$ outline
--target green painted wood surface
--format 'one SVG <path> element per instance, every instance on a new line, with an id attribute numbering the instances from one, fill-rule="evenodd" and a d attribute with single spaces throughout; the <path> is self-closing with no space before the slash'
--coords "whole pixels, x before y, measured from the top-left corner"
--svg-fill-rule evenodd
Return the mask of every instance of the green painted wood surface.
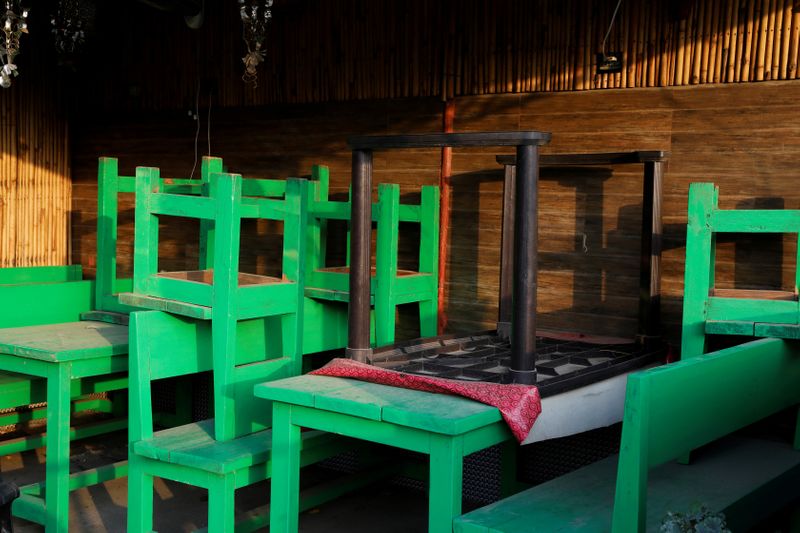
<path id="1" fill-rule="evenodd" d="M 452 435 L 464 433 L 501 420 L 500 412 L 497 408 L 459 397 L 399 388 L 349 379 L 306 375 L 257 385 L 254 392 L 257 397 L 316 408 L 373 420 L 380 420 L 399 425 L 431 432 Z"/>
<path id="2" fill-rule="evenodd" d="M 271 442 L 268 426 L 271 412 L 252 393 L 254 383 L 299 372 L 296 324 L 284 324 L 284 334 L 295 336 L 277 348 L 290 351 L 291 356 L 264 362 L 265 344 L 274 340 L 263 338 L 266 330 L 262 320 L 233 321 L 236 330 L 222 339 L 236 339 L 236 345 L 227 345 L 226 364 L 231 368 L 224 376 L 233 392 L 231 403 L 238 416 L 235 438 L 219 440 L 219 426 L 213 420 L 154 433 L 150 382 L 161 378 L 213 369 L 215 381 L 220 379 L 218 350 L 215 341 L 219 334 L 212 322 L 197 320 L 156 311 L 134 313 L 131 317 L 131 349 L 135 356 L 130 359 L 131 393 L 130 460 L 128 531 L 149 531 L 152 527 L 152 477 L 158 476 L 206 488 L 216 496 L 209 510 L 209 531 L 231 531 L 234 518 L 233 490 L 269 477 L 272 469 L 270 450 Z M 352 448 L 350 443 L 331 434 L 309 432 L 304 434 L 301 464 L 310 464 Z M 237 359 L 256 361 L 238 368 L 234 365 Z M 217 247 L 215 257 L 220 257 L 225 247 Z M 242 431 L 242 420 L 248 423 L 248 431 Z M 342 491 L 333 491 L 327 496 L 332 498 Z M 215 235 L 222 234 L 217 226 Z"/>
<path id="3" fill-rule="evenodd" d="M 725 440 L 698 456 L 691 466 L 670 462 L 651 470 L 647 499 L 648 503 L 646 525 L 641 531 L 657 531 L 668 511 L 685 512 L 698 504 L 707 504 L 712 510 L 725 512 L 733 531 L 744 531 L 757 520 L 766 518 L 791 496 L 786 483 L 800 482 L 800 454 L 785 444 L 760 440 L 735 438 Z M 616 455 L 457 518 L 454 522 L 455 533 L 529 533 L 583 531 L 588 532 L 610 532 L 618 456 Z M 637 529 L 620 530 L 633 533 Z"/>
<path id="4" fill-rule="evenodd" d="M 302 369 L 304 300 L 303 293 L 308 183 L 304 180 L 288 179 L 282 199 L 242 198 L 241 176 L 213 172 L 204 197 L 186 197 L 177 202 L 160 192 L 153 173 L 137 175 L 137 221 L 144 221 L 144 229 L 136 228 L 134 280 L 134 295 L 145 296 L 136 302 L 145 305 L 157 298 L 161 309 L 169 299 L 175 302 L 170 311 L 193 310 L 188 318 L 157 311 L 133 313 L 131 321 L 131 395 L 129 531 L 149 531 L 152 526 L 152 476 L 166 477 L 207 488 L 214 504 L 209 507 L 209 531 L 232 531 L 234 520 L 234 489 L 268 477 L 270 410 L 252 395 L 254 383 L 298 374 Z M 212 369 L 214 420 L 154 434 L 150 385 L 153 380 Z M 157 263 L 158 238 L 155 229 L 158 213 L 177 213 L 204 218 L 203 230 L 209 242 L 203 252 L 205 267 L 210 267 L 210 284 L 157 275 L 153 265 Z M 283 220 L 282 279 L 256 279 L 256 284 L 240 285 L 239 258 L 241 219 L 245 216 L 264 216 Z M 201 316 L 195 310 L 199 305 L 206 309 Z M 325 453 L 332 452 L 333 447 L 325 447 Z"/>
<path id="5" fill-rule="evenodd" d="M 612 531 L 619 533 L 657 530 L 667 511 L 686 511 L 692 504 L 704 503 L 714 510 L 728 512 L 734 531 L 746 530 L 793 498 L 791 488 L 800 480 L 800 452 L 786 444 L 760 440 L 724 439 L 693 455 L 691 466 L 671 461 L 767 416 L 800 402 L 800 391 L 796 386 L 800 377 L 800 346 L 782 339 L 763 339 L 631 375 L 628 382 L 620 454 L 455 519 L 455 531 L 462 533 L 553 531 Z"/>
<path id="6" fill-rule="evenodd" d="M 800 402 L 800 389 L 796 386 L 800 379 L 800 348 L 794 343 L 780 339 L 759 339 L 745 344 L 629 376 L 620 457 L 619 476 L 622 481 L 618 486 L 615 523 L 619 524 L 616 531 L 632 531 L 643 519 L 646 502 L 644 492 L 647 486 L 647 472 L 650 467 L 682 455 L 731 432 Z M 746 399 L 741 396 L 747 390 Z"/>
<path id="7" fill-rule="evenodd" d="M 299 510 L 299 476 L 301 427 L 325 431 L 373 443 L 383 444 L 429 455 L 429 532 L 452 532 L 452 519 L 461 513 L 463 457 L 468 454 L 511 439 L 511 435 L 496 408 L 462 398 L 391 387 L 348 379 L 319 376 L 299 376 L 257 385 L 254 390 L 255 396 L 273 401 L 273 476 L 271 492 L 270 532 L 295 533 L 298 527 L 297 514 Z M 506 446 L 505 451 L 516 452 L 515 447 Z M 513 483 L 506 479 L 504 485 L 509 487 Z"/>
<path id="8" fill-rule="evenodd" d="M 73 282 L 37 284 L 11 285 L 0 286 L 0 300 L 8 303 L 13 301 L 15 305 L 6 305 L 0 306 L 0 327 L 17 327 L 75 321 L 79 320 L 81 313 L 93 310 L 94 290 L 95 284 L 91 281 L 75 281 Z"/>
<path id="9" fill-rule="evenodd" d="M 50 266 L 16 267 L 0 268 L 0 285 L 9 285 L 33 283 L 56 283 L 82 280 L 82 267 L 79 265 L 68 265 L 66 266 Z"/>
<path id="10" fill-rule="evenodd" d="M 693 357 L 706 352 L 706 334 L 721 334 L 759 336 L 766 328 L 756 326 L 760 323 L 800 325 L 800 304 L 796 296 L 789 299 L 774 299 L 754 291 L 731 291 L 723 297 L 714 295 L 715 242 L 717 233 L 790 233 L 800 235 L 800 210 L 721 210 L 718 206 L 718 190 L 712 183 L 695 183 L 690 186 L 689 194 L 681 358 Z M 770 336 L 787 335 L 796 339 L 793 328 L 769 327 Z M 800 269 L 796 265 L 795 280 L 800 279 Z"/>
<path id="11" fill-rule="evenodd" d="M 438 245 L 439 223 L 439 191 L 437 187 L 423 186 L 420 205 L 401 205 L 399 186 L 392 184 L 378 184 L 378 201 L 373 206 L 372 215 L 377 227 L 376 246 L 376 263 L 371 282 L 371 300 L 374 306 L 375 322 L 375 345 L 391 344 L 395 339 L 397 305 L 417 302 L 419 309 L 421 336 L 436 335 L 438 300 Z M 306 270 L 306 297 L 337 302 L 349 302 L 349 274 L 347 269 L 335 268 L 326 270 L 324 245 L 328 220 L 350 220 L 350 202 L 337 202 L 328 200 L 327 193 L 328 168 L 317 165 L 312 172 L 324 186 L 316 184 L 308 205 L 309 227 L 309 252 Z M 398 271 L 398 263 L 400 222 L 411 222 L 420 224 L 420 242 L 418 251 L 419 271 L 412 274 Z"/>
<path id="12" fill-rule="evenodd" d="M 70 361 L 81 359 L 99 358 L 128 353 L 128 327 L 100 322 L 83 321 L 68 323 L 0 329 L 0 351 L 22 357 L 52 362 Z M 21 369 L 24 364 L 20 361 Z"/>

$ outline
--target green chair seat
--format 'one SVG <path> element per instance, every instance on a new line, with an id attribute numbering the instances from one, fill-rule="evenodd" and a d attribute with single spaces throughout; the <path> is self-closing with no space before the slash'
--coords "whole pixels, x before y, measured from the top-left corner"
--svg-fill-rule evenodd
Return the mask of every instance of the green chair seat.
<path id="1" fill-rule="evenodd" d="M 200 422 L 189 424 L 155 432 L 153 438 L 134 443 L 134 453 L 149 458 L 202 470 L 218 474 L 224 474 L 268 462 L 271 454 L 272 440 L 272 430 L 268 429 L 227 441 L 218 441 L 213 438 L 213 420 L 205 420 Z M 336 437 L 328 433 L 316 431 L 303 432 L 303 448 L 306 452 L 332 442 Z"/>

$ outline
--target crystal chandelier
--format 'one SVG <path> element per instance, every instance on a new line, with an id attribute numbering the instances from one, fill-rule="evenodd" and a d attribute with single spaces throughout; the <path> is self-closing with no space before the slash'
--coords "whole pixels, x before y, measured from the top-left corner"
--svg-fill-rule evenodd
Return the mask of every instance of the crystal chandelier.
<path id="1" fill-rule="evenodd" d="M 29 9 L 21 6 L 19 0 L 5 0 L 5 11 L 2 21 L 2 38 L 0 41 L 0 87 L 7 88 L 11 86 L 12 78 L 18 74 L 14 60 L 19 51 L 21 33 L 28 33 L 27 21 Z"/>
<path id="2" fill-rule="evenodd" d="M 271 8 L 274 0 L 239 0 L 241 18 L 243 25 L 243 38 L 247 47 L 247 53 L 242 59 L 245 66 L 245 71 L 242 78 L 245 83 L 250 83 L 253 87 L 257 87 L 257 67 L 264 59 L 262 47 L 266 37 L 267 25 L 272 16 Z"/>
<path id="3" fill-rule="evenodd" d="M 69 62 L 71 58 L 81 50 L 85 42 L 87 33 L 94 17 L 95 6 L 91 0 L 59 0 L 55 11 L 51 19 L 52 32 L 57 52 L 63 62 Z"/>

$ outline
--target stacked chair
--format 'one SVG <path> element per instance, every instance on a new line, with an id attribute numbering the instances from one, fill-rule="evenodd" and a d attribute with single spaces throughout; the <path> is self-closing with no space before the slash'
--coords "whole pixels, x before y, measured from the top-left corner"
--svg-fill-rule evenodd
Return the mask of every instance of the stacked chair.
<path id="1" fill-rule="evenodd" d="M 378 199 L 372 210 L 376 230 L 375 266 L 372 271 L 370 296 L 374 310 L 374 345 L 381 346 L 394 343 L 396 331 L 396 311 L 398 305 L 416 303 L 419 307 L 420 337 L 437 335 L 439 219 L 439 188 L 434 186 L 422 186 L 420 204 L 400 204 L 400 185 L 384 183 L 378 185 Z M 350 201 L 331 201 L 328 196 L 328 167 L 313 166 L 314 189 L 309 202 L 309 234 L 308 259 L 306 263 L 306 296 L 317 300 L 349 302 L 349 266 L 326 266 L 325 247 L 327 224 L 330 220 L 350 221 Z M 401 223 L 418 224 L 420 234 L 416 270 L 399 269 L 398 265 Z"/>
<path id="2" fill-rule="evenodd" d="M 133 192 L 133 177 L 119 176 L 117 160 L 101 157 L 99 164 L 97 282 L 81 280 L 80 266 L 8 269 L 0 274 L 4 283 L 0 289 L 4 301 L 16 303 L 4 308 L 0 322 L 0 408 L 7 411 L 0 416 L 1 424 L 18 424 L 46 418 L 47 434 L 7 439 L 0 443 L 0 453 L 7 454 L 47 445 L 46 483 L 38 483 L 21 488 L 22 495 L 14 505 L 14 514 L 46 525 L 47 532 L 67 530 L 69 491 L 125 474 L 125 464 L 116 464 L 69 476 L 69 441 L 126 428 L 128 331 L 126 314 L 132 309 L 119 303 L 116 293 L 130 288 L 130 280 L 119 280 L 116 273 L 118 194 Z M 112 417 L 75 428 L 70 427 L 71 414 L 87 410 L 109 413 Z M 202 180 L 165 180 L 164 187 L 175 190 L 198 190 Z M 188 418 L 187 404 L 179 402 L 174 416 L 164 412 L 159 418 L 164 424 Z M 31 404 L 33 409 L 17 410 Z"/>
<path id="3" fill-rule="evenodd" d="M 302 369 L 304 304 L 303 288 L 309 182 L 297 179 L 286 180 L 284 198 L 268 198 L 264 193 L 275 185 L 268 180 L 242 180 L 239 175 L 212 173 L 202 197 L 165 193 L 155 168 L 138 168 L 137 173 L 136 226 L 133 293 L 120 295 L 124 303 L 152 309 L 131 314 L 129 490 L 128 527 L 130 533 L 153 530 L 153 476 L 202 487 L 209 491 L 208 530 L 218 532 L 234 530 L 234 490 L 270 477 L 271 411 L 253 397 L 253 384 L 299 374 Z M 153 431 L 151 384 L 158 379 L 211 371 L 214 418 L 161 431 Z M 199 218 L 207 240 L 199 271 L 158 272 L 158 220 L 171 216 Z M 273 277 L 239 273 L 240 222 L 249 217 L 283 221 L 282 276 Z M 302 463 L 308 464 L 342 452 L 350 446 L 348 442 L 320 432 L 305 433 Z M 266 523 L 267 518 L 252 514 L 236 530 L 256 528 Z M 333 489 L 327 498 L 341 493 Z"/>

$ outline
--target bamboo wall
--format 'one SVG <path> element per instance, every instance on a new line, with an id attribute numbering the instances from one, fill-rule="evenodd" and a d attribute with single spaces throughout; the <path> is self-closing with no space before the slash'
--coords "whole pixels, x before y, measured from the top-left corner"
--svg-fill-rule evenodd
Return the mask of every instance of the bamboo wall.
<path id="1" fill-rule="evenodd" d="M 676 342 L 681 310 L 687 191 L 691 181 L 713 181 L 719 185 L 722 207 L 800 208 L 800 195 L 796 186 L 796 163 L 800 142 L 800 82 L 774 82 L 706 87 L 613 90 L 601 92 L 462 97 L 456 100 L 455 131 L 541 129 L 554 133 L 548 153 L 667 149 L 673 153 L 665 176 L 663 308 L 670 338 Z M 639 226 L 641 222 L 641 166 L 543 171 L 540 190 L 540 250 L 539 309 L 542 327 L 575 329 L 605 334 L 631 335 L 635 330 L 638 292 Z M 334 192 L 343 195 L 350 178 L 350 154 L 344 142 L 348 135 L 435 131 L 441 126 L 442 104 L 435 98 L 329 104 L 278 106 L 218 111 L 212 130 L 212 154 L 223 157 L 231 171 L 262 177 L 308 174 L 316 161 L 331 165 Z M 446 291 L 449 329 L 462 331 L 491 326 L 496 316 L 499 267 L 499 232 L 502 168 L 493 161 L 497 151 L 456 150 L 453 157 L 453 211 Z M 187 176 L 193 164 L 193 122 L 181 113 L 163 113 L 149 117 L 100 121 L 76 126 L 74 168 L 74 261 L 91 266 L 95 245 L 96 156 L 117 155 L 127 174 L 138 164 L 160 166 L 165 176 Z M 793 288 L 796 242 L 778 237 L 755 244 L 742 237 L 719 241 L 717 279 L 722 286 Z M 439 150 L 413 150 L 375 154 L 376 181 L 399 182 L 405 201 L 422 185 L 438 183 Z M 242 270 L 253 272 L 268 268 L 274 238 L 271 228 L 247 227 Z M 196 268 L 196 232 L 170 229 L 162 252 L 168 268 Z M 132 204 L 127 204 L 120 242 L 122 269 L 130 269 L 132 233 Z"/>
<path id="2" fill-rule="evenodd" d="M 605 50 L 624 52 L 624 68 L 620 73 L 597 75 L 595 62 L 617 1 L 613 0 L 276 0 L 266 51 L 266 62 L 259 67 L 259 86 L 254 89 L 241 82 L 243 46 L 236 2 L 209 2 L 205 27 L 198 32 L 186 28 L 180 17 L 158 12 L 136 2 L 110 2 L 99 5 L 98 33 L 79 99 L 94 108 L 140 110 L 193 109 L 198 88 L 203 107 L 210 99 L 214 106 L 232 107 L 288 102 L 313 102 L 414 97 L 451 97 L 469 95 L 666 86 L 797 78 L 800 47 L 800 2 L 796 0 L 623 0 Z M 126 32 L 119 23 L 125 20 L 138 21 Z M 147 41 L 140 38 L 143 27 L 147 32 Z"/>
<path id="3" fill-rule="evenodd" d="M 71 209 L 71 177 L 67 122 L 55 76 L 55 63 L 52 57 L 41 54 L 47 47 L 24 36 L 18 61 L 20 74 L 10 89 L 0 89 L 0 267 L 67 264 L 70 254 L 69 213 Z"/>

